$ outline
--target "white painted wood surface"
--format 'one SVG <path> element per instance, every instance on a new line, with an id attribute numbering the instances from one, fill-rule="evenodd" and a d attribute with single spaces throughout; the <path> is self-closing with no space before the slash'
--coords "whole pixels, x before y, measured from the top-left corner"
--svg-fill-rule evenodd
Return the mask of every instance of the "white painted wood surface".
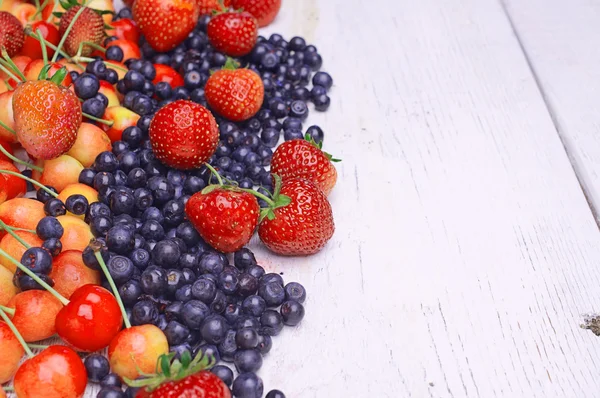
<path id="1" fill-rule="evenodd" d="M 600 20 L 600 2 L 587 0 L 503 0 L 534 71 L 539 81 L 566 149 L 580 178 L 583 187 L 596 210 L 600 208 L 600 113 L 597 106 L 600 101 L 600 50 L 600 35 L 598 31 L 598 24 Z"/>
<path id="2" fill-rule="evenodd" d="M 289 37 L 297 33 L 318 46 L 325 60 L 324 69 L 334 76 L 331 111 L 309 118 L 322 125 L 326 133 L 325 148 L 345 161 L 338 164 L 339 182 L 330 197 L 337 223 L 337 233 L 324 251 L 310 258 L 279 258 L 268 253 L 254 240 L 259 262 L 270 270 L 282 270 L 285 279 L 299 281 L 308 288 L 307 315 L 302 325 L 278 336 L 260 374 L 267 389 L 280 388 L 291 398 L 450 397 L 597 397 L 600 390 L 600 340 L 579 327 L 583 314 L 597 310 L 600 302 L 600 234 L 525 58 L 502 7 L 498 0 L 371 0 L 285 0 L 282 12 L 268 33 L 278 31 Z"/>

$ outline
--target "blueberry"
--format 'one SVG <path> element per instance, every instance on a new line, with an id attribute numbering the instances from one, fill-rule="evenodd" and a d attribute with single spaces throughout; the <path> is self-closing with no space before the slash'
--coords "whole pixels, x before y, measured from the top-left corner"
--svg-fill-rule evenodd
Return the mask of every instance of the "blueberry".
<path id="1" fill-rule="evenodd" d="M 268 273 L 261 277 L 260 277 L 259 281 L 260 285 L 263 285 L 270 282 L 275 282 L 283 286 L 284 284 L 283 278 L 279 274 L 275 273 Z"/>
<path id="2" fill-rule="evenodd" d="M 213 301 L 216 295 L 216 286 L 214 282 L 208 279 L 200 278 L 193 284 L 192 289 L 192 295 L 197 299 L 204 303 L 209 304 Z"/>
<path id="3" fill-rule="evenodd" d="M 63 236 L 64 230 L 63 226 L 60 223 L 55 217 L 47 216 L 39 221 L 36 227 L 36 233 L 42 240 L 46 240 L 52 238 L 57 238 L 59 239 Z"/>
<path id="4" fill-rule="evenodd" d="M 56 217 L 66 214 L 66 208 L 63 202 L 59 199 L 55 198 L 52 198 L 47 200 L 44 204 L 44 211 L 46 215 Z"/>
<path id="5" fill-rule="evenodd" d="M 182 312 L 184 303 L 180 301 L 173 301 L 164 308 L 163 312 L 165 316 L 168 321 L 173 320 L 183 321 L 182 320 Z"/>
<path id="6" fill-rule="evenodd" d="M 270 351 L 272 347 L 272 339 L 270 335 L 264 334 L 260 333 L 262 334 L 259 334 L 259 341 L 257 347 L 257 348 L 262 355 L 265 355 L 270 352 Z"/>
<path id="7" fill-rule="evenodd" d="M 108 360 L 105 356 L 98 354 L 91 354 L 84 359 L 84 365 L 86 369 L 88 380 L 95 383 L 99 383 L 104 377 L 108 375 L 110 368 Z"/>
<path id="8" fill-rule="evenodd" d="M 146 209 L 142 215 L 141 220 L 144 221 L 153 220 L 158 222 L 159 223 L 163 223 L 164 219 L 164 217 L 159 209 L 155 207 L 151 207 Z"/>
<path id="9" fill-rule="evenodd" d="M 177 226 L 184 220 L 185 214 L 185 207 L 181 201 L 177 200 L 170 200 L 164 205 L 162 210 L 165 218 L 165 224 L 168 226 Z"/>
<path id="10" fill-rule="evenodd" d="M 282 304 L 280 310 L 283 320 L 284 324 L 290 326 L 295 326 L 300 323 L 303 318 L 304 318 L 305 310 L 302 304 L 294 300 L 288 300 Z"/>
<path id="11" fill-rule="evenodd" d="M 210 314 L 210 310 L 208 306 L 202 302 L 198 300 L 189 300 L 184 304 L 182 309 L 181 314 L 183 321 L 190 329 L 199 331 L 206 317 Z"/>
<path id="12" fill-rule="evenodd" d="M 227 362 L 233 362 L 235 353 L 237 352 L 237 344 L 235 340 L 236 335 L 236 331 L 232 329 L 228 330 L 224 339 L 218 346 L 219 353 L 221 357 L 221 359 Z"/>
<path id="13" fill-rule="evenodd" d="M 260 283 L 260 279 L 264 274 L 265 276 L 265 272 L 264 268 L 258 265 L 249 266 L 246 270 L 247 273 L 253 276 L 258 279 L 259 279 L 259 285 Z"/>
<path id="14" fill-rule="evenodd" d="M 286 398 L 285 394 L 279 390 L 271 390 L 270 393 L 269 391 L 265 397 L 266 398 Z"/>
<path id="15" fill-rule="evenodd" d="M 178 267 L 181 268 L 193 268 L 197 267 L 198 261 L 199 256 L 195 253 L 185 253 L 180 256 L 180 257 L 178 261 Z"/>
<path id="16" fill-rule="evenodd" d="M 328 90 L 332 87 L 333 83 L 333 79 L 332 78 L 328 73 L 324 72 L 317 72 L 313 77 L 312 82 L 314 87 L 315 86 L 321 86 Z"/>
<path id="17" fill-rule="evenodd" d="M 258 291 L 259 295 L 264 299 L 268 307 L 276 307 L 280 305 L 284 302 L 285 298 L 285 291 L 282 285 L 276 282 L 270 282 L 261 285 Z"/>
<path id="18" fill-rule="evenodd" d="M 113 373 L 110 373 L 104 377 L 100 382 L 100 386 L 103 387 L 118 387 L 120 388 L 122 384 L 120 379 L 117 375 Z"/>
<path id="19" fill-rule="evenodd" d="M 210 315 L 204 320 L 200 329 L 201 334 L 203 338 L 207 343 L 212 344 L 220 344 L 224 340 L 227 330 L 227 322 L 223 316 L 217 315 Z"/>
<path id="20" fill-rule="evenodd" d="M 170 353 L 174 353 L 176 358 L 180 359 L 182 355 L 186 352 L 191 353 L 192 351 L 191 345 L 187 342 L 181 343 L 183 344 L 172 346 L 170 348 Z M 166 330 L 167 326 L 165 326 Z"/>
<path id="21" fill-rule="evenodd" d="M 200 178 L 196 176 L 189 176 L 184 183 L 184 192 L 190 194 L 194 195 L 193 194 L 201 191 L 206 185 L 206 184 L 203 179 Z"/>
<path id="22" fill-rule="evenodd" d="M 94 179 L 93 186 L 97 191 L 99 191 L 103 188 L 109 187 L 115 185 L 115 178 L 113 174 L 109 172 L 99 172 L 95 175 Z"/>
<path id="23" fill-rule="evenodd" d="M 330 104 L 330 98 L 326 95 L 320 95 L 314 98 L 313 97 L 313 102 L 317 111 L 325 111 L 329 108 Z"/>
<path id="24" fill-rule="evenodd" d="M 217 253 L 213 252 L 205 252 L 200 258 L 199 263 L 199 267 L 200 273 L 210 273 L 215 275 L 219 275 L 223 270 L 227 262 Z"/>
<path id="25" fill-rule="evenodd" d="M 78 182 L 89 186 L 93 186 L 93 181 L 96 174 L 97 173 L 93 170 L 88 168 L 84 168 L 80 173 L 78 180 Z M 39 192 L 45 192 L 45 191 L 41 189 L 37 191 Z"/>
<path id="26" fill-rule="evenodd" d="M 115 45 L 114 45 L 107 48 L 105 54 L 106 59 L 115 61 L 120 62 L 123 60 L 124 55 L 123 50 L 119 47 Z"/>
<path id="27" fill-rule="evenodd" d="M 318 144 L 322 143 L 324 139 L 324 135 L 323 130 L 318 126 L 314 125 L 312 126 L 311 126 L 307 129 L 306 134 L 307 134 Z"/>
<path id="28" fill-rule="evenodd" d="M 227 303 L 227 299 L 225 295 L 222 291 L 218 290 L 214 300 L 210 303 L 210 308 L 214 313 L 219 314 L 223 313 L 226 307 Z"/>
<path id="29" fill-rule="evenodd" d="M 179 301 L 186 302 L 190 301 L 192 299 L 191 288 L 191 284 L 187 284 L 182 286 L 175 292 L 175 299 Z"/>
<path id="30" fill-rule="evenodd" d="M 134 236 L 134 232 L 128 228 L 124 226 L 120 225 L 116 225 L 108 230 L 106 240 L 108 249 L 116 253 L 121 254 L 128 254 L 133 248 L 135 243 Z"/>
<path id="31" fill-rule="evenodd" d="M 60 240 L 56 238 L 52 238 L 47 240 L 42 243 L 42 248 L 46 250 L 54 257 L 61 253 L 62 249 L 62 244 Z"/>
<path id="32" fill-rule="evenodd" d="M 151 99 L 146 95 L 141 95 L 133 100 L 131 110 L 132 110 L 139 115 L 147 115 L 152 113 L 153 108 L 153 104 Z"/>
<path id="33" fill-rule="evenodd" d="M 119 79 L 119 77 L 116 71 L 112 69 L 108 69 L 105 74 L 104 79 L 104 80 L 113 85 L 118 83 Z"/>
<path id="34" fill-rule="evenodd" d="M 182 271 L 175 269 L 168 269 L 167 272 L 167 288 L 164 293 L 169 296 L 174 296 L 177 290 L 184 284 L 183 275 Z"/>
<path id="35" fill-rule="evenodd" d="M 82 259 L 85 265 L 89 268 L 95 270 L 101 270 L 96 257 L 94 251 L 91 246 L 87 246 L 82 253 Z M 103 245 L 100 250 L 100 253 L 105 262 L 109 261 L 110 255 L 105 245 Z M 99 241 L 99 239 L 96 240 Z"/>
<path id="36" fill-rule="evenodd" d="M 316 98 L 320 96 L 325 95 L 327 94 L 327 90 L 326 88 L 322 86 L 316 85 L 311 90 L 310 94 L 312 99 Z"/>
<path id="37" fill-rule="evenodd" d="M 186 221 L 179 224 L 176 229 L 176 236 L 184 241 L 185 244 L 190 247 L 195 246 L 200 240 L 200 236 L 194 227 L 190 222 Z"/>
<path id="38" fill-rule="evenodd" d="M 150 261 L 150 256 L 149 252 L 142 248 L 137 248 L 128 255 L 134 266 L 141 270 L 146 269 Z"/>
<path id="39" fill-rule="evenodd" d="M 189 268 L 183 268 L 182 271 L 182 276 L 185 283 L 188 284 L 192 283 L 196 278 L 196 276 L 193 270 Z"/>
<path id="40" fill-rule="evenodd" d="M 82 73 L 74 83 L 74 88 L 76 95 L 80 98 L 85 100 L 93 97 L 97 94 L 100 87 L 99 79 L 95 76 L 89 73 Z"/>
<path id="41" fill-rule="evenodd" d="M 239 281 L 237 275 L 233 272 L 226 270 L 220 273 L 218 278 L 217 283 L 220 289 L 226 294 L 235 294 L 239 287 Z"/>
<path id="42" fill-rule="evenodd" d="M 301 130 L 291 128 L 293 129 L 288 129 L 284 131 L 284 139 L 285 141 L 296 140 L 300 140 L 304 139 L 304 135 Z"/>
<path id="43" fill-rule="evenodd" d="M 89 207 L 87 213 L 85 217 L 85 221 L 89 223 L 93 219 L 97 217 L 102 216 L 109 218 L 111 218 L 112 214 L 109 207 L 105 204 L 100 202 L 93 202 Z"/>
<path id="44" fill-rule="evenodd" d="M 165 335 L 170 346 L 177 345 L 184 343 L 186 338 L 189 333 L 189 329 L 185 326 L 178 322 L 172 319 L 167 325 L 164 331 Z"/>
<path id="45" fill-rule="evenodd" d="M 235 252 L 234 257 L 234 265 L 238 268 L 243 270 L 249 267 L 257 264 L 256 259 L 253 253 L 249 248 L 243 248 Z"/>
<path id="46" fill-rule="evenodd" d="M 242 297 L 246 297 L 256 293 L 257 289 L 258 289 L 259 283 L 257 278 L 247 273 L 242 273 L 238 279 L 238 294 Z"/>
<path id="47" fill-rule="evenodd" d="M 33 290 L 46 290 L 27 274 L 15 274 L 13 278 L 13 284 L 22 291 Z M 52 287 L 54 286 L 54 281 L 48 276 L 44 274 L 39 274 L 38 277 Z"/>
<path id="48" fill-rule="evenodd" d="M 158 316 L 159 314 L 158 309 L 153 301 L 147 300 L 143 300 L 136 302 L 132 309 L 131 321 L 133 325 L 156 324 L 158 320 Z"/>
<path id="49" fill-rule="evenodd" d="M 305 50 L 304 55 L 305 53 L 304 60 L 304 64 L 308 66 L 314 71 L 316 71 L 320 69 L 323 63 L 323 61 L 321 55 L 315 52 L 306 52 Z"/>
<path id="50" fill-rule="evenodd" d="M 126 398 L 126 395 L 125 395 L 120 387 L 102 387 L 104 388 L 100 389 L 96 397 L 97 398 Z"/>
<path id="51" fill-rule="evenodd" d="M 21 264 L 23 265 L 33 272 L 37 274 L 49 274 L 52 268 L 52 257 L 49 252 L 40 247 L 30 247 L 25 251 L 21 257 Z M 18 276 L 24 273 L 18 269 L 17 274 Z"/>
<path id="52" fill-rule="evenodd" d="M 261 329 L 261 333 L 271 336 L 275 336 L 280 333 L 284 326 L 282 317 L 277 311 L 268 309 L 260 317 Z"/>
<path id="53" fill-rule="evenodd" d="M 261 353 L 256 349 L 242 349 L 238 350 L 234 356 L 234 362 L 235 366 L 239 373 L 250 372 L 254 372 L 258 371 L 261 367 L 263 362 Z"/>
<path id="54" fill-rule="evenodd" d="M 124 75 L 125 88 L 129 91 L 133 90 L 137 91 L 141 91 L 144 87 L 145 77 L 139 72 L 135 70 L 130 70 Z"/>
<path id="55" fill-rule="evenodd" d="M 105 106 L 101 101 L 96 98 L 91 98 L 86 100 L 82 104 L 82 112 L 97 118 L 101 118 L 105 111 Z"/>
<path id="56" fill-rule="evenodd" d="M 210 371 L 218 377 L 229 387 L 230 387 L 233 381 L 233 379 L 234 375 L 232 370 L 227 366 L 222 365 L 218 365 L 213 367 Z"/>
<path id="57" fill-rule="evenodd" d="M 294 300 L 300 303 L 304 302 L 306 298 L 306 291 L 304 287 L 300 284 L 296 282 L 291 282 L 286 285 L 285 286 L 286 300 Z"/>
<path id="58" fill-rule="evenodd" d="M 161 99 L 168 99 L 172 97 L 173 93 L 173 92 L 172 88 L 169 83 L 165 82 L 160 82 L 156 84 L 155 89 L 156 95 Z"/>
<path id="59" fill-rule="evenodd" d="M 237 321 L 235 325 L 236 330 L 238 330 L 246 327 L 256 329 L 258 330 L 260 327 L 260 323 L 256 317 L 247 315 L 242 315 L 240 316 L 239 316 Z"/>
<path id="60" fill-rule="evenodd" d="M 120 255 L 116 255 L 111 257 L 106 265 L 107 265 L 108 270 L 114 281 L 117 286 L 120 286 L 126 282 L 132 277 L 134 270 L 134 266 L 132 261 L 128 258 Z"/>
<path id="61" fill-rule="evenodd" d="M 105 74 L 107 69 L 106 66 L 102 60 L 95 60 L 97 61 L 90 62 L 86 67 L 86 72 L 94 75 L 98 77 L 99 77 Z"/>
<path id="62" fill-rule="evenodd" d="M 291 96 L 293 100 L 298 100 L 307 101 L 310 97 L 310 91 L 305 87 L 297 87 L 292 91 Z"/>
<path id="63" fill-rule="evenodd" d="M 248 372 L 250 373 L 242 373 L 234 380 L 232 390 L 234 396 L 238 398 L 261 398 L 263 394 L 264 388 L 262 380 L 254 373 Z"/>
<path id="64" fill-rule="evenodd" d="M 127 175 L 121 170 L 117 170 L 114 174 L 115 180 L 115 184 L 120 187 L 123 187 L 130 189 L 129 187 L 125 187 L 126 185 L 127 179 Z M 115 144 L 117 144 L 116 141 Z"/>
<path id="65" fill-rule="evenodd" d="M 108 151 L 104 151 L 97 155 L 93 167 L 98 172 L 113 172 L 117 170 L 119 165 L 117 158 L 112 152 Z"/>
<path id="66" fill-rule="evenodd" d="M 257 347 L 259 339 L 259 336 L 256 330 L 251 328 L 241 328 L 236 333 L 236 343 L 239 349 L 253 349 Z"/>
<path id="67" fill-rule="evenodd" d="M 122 300 L 125 306 L 129 307 L 134 305 L 142 294 L 143 292 L 140 282 L 134 280 L 130 280 L 123 283 L 118 289 Z"/>
<path id="68" fill-rule="evenodd" d="M 181 252 L 179 247 L 175 241 L 171 240 L 164 240 L 159 242 L 158 242 L 152 251 L 152 260 L 156 263 L 162 266 L 167 267 L 174 266 L 178 262 Z"/>
<path id="69" fill-rule="evenodd" d="M 142 288 L 146 294 L 157 295 L 161 293 L 166 289 L 167 285 L 167 277 L 166 273 L 163 268 L 153 267 L 149 267 L 142 272 L 141 278 L 141 282 Z"/>
<path id="70" fill-rule="evenodd" d="M 173 186 L 165 177 L 161 176 L 154 176 L 149 179 L 147 184 L 147 188 L 151 190 L 155 198 L 155 202 L 158 204 L 163 204 L 170 200 L 174 197 L 175 190 Z"/>

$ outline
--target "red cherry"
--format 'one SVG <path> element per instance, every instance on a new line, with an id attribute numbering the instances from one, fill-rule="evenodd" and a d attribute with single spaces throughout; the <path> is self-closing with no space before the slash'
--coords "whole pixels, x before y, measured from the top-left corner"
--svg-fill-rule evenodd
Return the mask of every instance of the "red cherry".
<path id="1" fill-rule="evenodd" d="M 20 361 L 24 354 L 24 350 L 17 338 L 6 323 L 0 321 L 0 350 L 2 353 L 2 359 L 0 362 L 0 384 L 10 381 L 18 367 Z"/>
<path id="2" fill-rule="evenodd" d="M 45 21 L 36 21 L 31 26 L 31 30 L 35 35 L 39 29 L 45 41 L 56 46 L 60 39 L 59 31 L 54 25 Z M 21 55 L 25 55 L 33 59 L 42 59 L 42 51 L 40 42 L 35 38 L 26 35 L 23 47 L 21 51 Z M 54 50 L 47 46 L 47 56 L 51 58 L 54 54 Z"/>
<path id="3" fill-rule="evenodd" d="M 108 290 L 96 285 L 84 285 L 75 291 L 70 298 L 70 302 L 59 312 L 56 318 L 56 332 L 66 342 L 78 350 L 91 352 L 99 350 L 109 345 L 112 340 L 122 327 L 123 320 L 117 300 Z"/>
<path id="4" fill-rule="evenodd" d="M 156 76 L 153 81 L 155 85 L 160 82 L 165 82 L 170 84 L 172 88 L 175 88 L 184 85 L 184 81 L 180 74 L 174 69 L 169 66 L 161 64 L 154 64 L 156 72 Z"/>
<path id="5" fill-rule="evenodd" d="M 87 382 L 87 376 L 85 368 L 80 358 L 76 352 L 65 346 L 51 346 L 32 358 L 25 361 L 16 372 L 14 379 L 14 387 L 16 394 L 19 398 L 74 398 L 83 396 Z"/>

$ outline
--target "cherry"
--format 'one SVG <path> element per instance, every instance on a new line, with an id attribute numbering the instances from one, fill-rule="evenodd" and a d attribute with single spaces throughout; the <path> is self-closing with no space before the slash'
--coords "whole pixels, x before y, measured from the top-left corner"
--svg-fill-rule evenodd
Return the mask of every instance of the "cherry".
<path id="1" fill-rule="evenodd" d="M 22 179 L 13 175 L 7 174 L 0 174 L 0 190 L 4 191 L 6 195 L 4 200 L 12 199 L 17 197 L 22 196 L 26 193 L 26 182 Z M 4 160 L 0 160 L 0 170 L 6 170 L 14 172 L 19 173 L 19 171 L 12 162 Z"/>
<path id="2" fill-rule="evenodd" d="M 63 251 L 72 250 L 76 250 L 83 251 L 88 245 L 90 240 L 93 239 L 93 235 L 89 226 L 79 216 L 69 215 L 64 215 L 56 217 L 64 229 L 64 233 L 61 240 Z"/>
<path id="3" fill-rule="evenodd" d="M 85 167 L 90 167 L 99 153 L 106 151 L 110 151 L 112 148 L 110 139 L 104 131 L 95 125 L 88 123 L 82 123 L 78 130 L 76 141 L 67 154 L 80 162 Z"/>
<path id="4" fill-rule="evenodd" d="M 54 187 L 59 193 L 68 185 L 78 182 L 79 175 L 84 167 L 78 160 L 68 155 L 62 155 L 56 158 L 44 161 L 40 160 L 36 161 L 36 166 L 43 167 L 43 172 L 35 171 L 33 173 L 33 178 L 43 184 Z"/>
<path id="5" fill-rule="evenodd" d="M 4 251 L 6 254 L 0 252 L 0 266 L 4 266 L 10 271 L 14 272 L 16 269 L 15 264 L 7 256 L 20 259 L 27 248 L 21 242 L 11 235 L 7 234 L 0 241 L 0 251 Z M 41 247 L 43 242 L 36 234 L 25 231 L 14 231 L 14 234 L 27 244 L 29 246 Z"/>
<path id="6" fill-rule="evenodd" d="M 50 293 L 43 290 L 29 290 L 16 295 L 7 303 L 7 307 L 14 310 L 14 315 L 11 316 L 13 322 L 26 342 L 32 342 L 42 340 L 50 337 L 56 333 L 55 322 L 58 313 L 63 308 L 61 302 Z"/>
<path id="7" fill-rule="evenodd" d="M 113 106 L 106 109 L 103 119 L 113 121 L 113 125 L 102 124 L 100 127 L 104 130 L 111 140 L 112 142 L 121 140 L 123 131 L 128 127 L 135 126 L 140 117 L 139 115 L 128 109 L 120 106 Z"/>
<path id="8" fill-rule="evenodd" d="M 172 88 L 175 88 L 184 85 L 184 81 L 180 74 L 174 69 L 169 66 L 161 64 L 154 64 L 156 72 L 156 77 L 152 80 L 155 85 L 160 82 L 165 82 L 170 84 Z"/>
<path id="9" fill-rule="evenodd" d="M 76 290 L 70 297 L 70 302 L 56 315 L 56 331 L 61 338 L 78 350 L 90 352 L 96 351 L 108 346 L 121 328 L 123 321 L 117 300 L 108 290 L 96 285 L 84 285 Z"/>
<path id="10" fill-rule="evenodd" d="M 132 58 L 137 59 L 141 59 L 141 52 L 139 46 L 134 42 L 129 40 L 123 39 L 117 39 L 108 43 L 107 48 L 114 46 L 117 46 L 121 48 L 124 54 L 123 61 L 125 61 Z"/>
<path id="11" fill-rule="evenodd" d="M 12 155 L 14 155 L 11 145 L 8 142 L 1 139 L 0 140 L 0 145 L 4 150 L 5 151 Z M 8 156 L 3 153 L 0 153 L 0 160 L 4 160 L 8 161 L 10 160 Z M 1 82 L 0 85 L 2 84 Z"/>
<path id="12" fill-rule="evenodd" d="M 27 80 L 37 80 L 41 70 L 43 69 L 46 64 L 42 59 L 34 59 L 26 66 L 23 72 Z M 48 72 L 48 78 L 52 77 L 55 73 L 59 71 L 63 66 L 62 64 L 55 62 L 49 62 L 51 66 Z M 70 86 L 72 83 L 72 78 L 68 73 L 65 78 L 61 84 L 66 87 Z"/>
<path id="13" fill-rule="evenodd" d="M 114 36 L 119 39 L 128 40 L 137 43 L 139 40 L 140 33 L 134 21 L 128 18 L 122 18 L 112 23 L 112 29 L 106 31 L 107 36 Z"/>
<path id="14" fill-rule="evenodd" d="M 52 346 L 47 348 L 40 353 L 24 362 L 17 371 L 14 378 L 14 387 L 16 394 L 19 398 L 36 398 L 40 397 L 51 398 L 73 398 L 83 396 L 87 383 L 87 376 L 85 368 L 78 354 L 70 348 L 65 346 Z"/>
<path id="15" fill-rule="evenodd" d="M 39 29 L 45 41 L 55 46 L 59 43 L 60 37 L 58 30 L 54 25 L 45 21 L 36 21 L 31 24 L 31 30 L 35 35 Z M 26 34 L 21 54 L 29 57 L 33 59 L 42 59 L 42 50 L 41 45 L 38 39 L 30 36 Z M 55 51 L 49 46 L 47 49 L 47 56 L 52 57 Z"/>
<path id="16" fill-rule="evenodd" d="M 15 123 L 12 108 L 12 102 L 14 90 L 9 90 L 11 91 L 6 91 L 0 94 L 0 139 L 6 142 L 11 143 L 16 143 L 17 141 L 16 135 L 10 131 L 14 131 Z M 2 74 L 0 71 L 0 79 Z"/>
<path id="17" fill-rule="evenodd" d="M 13 227 L 35 230 L 36 227 L 39 222 L 45 215 L 43 208 L 43 203 L 35 199 L 23 198 L 15 198 L 0 204 L 0 220 Z"/>
<path id="18" fill-rule="evenodd" d="M 11 330 L 7 323 L 0 322 L 0 352 L 2 352 L 2 361 L 0 361 L 0 384 L 8 382 L 17 370 L 19 363 L 24 354 L 24 350 L 22 346 L 15 335 Z"/>
<path id="19" fill-rule="evenodd" d="M 81 251 L 73 250 L 64 251 L 54 259 L 52 269 L 49 276 L 55 283 L 54 288 L 62 295 L 69 299 L 77 289 L 85 285 L 92 284 L 99 285 L 101 282 L 100 273 L 87 267 L 83 262 Z"/>
<path id="20" fill-rule="evenodd" d="M 18 293 L 18 289 L 14 285 L 12 281 L 13 273 L 12 273 L 2 266 L 0 266 L 0 305 L 5 305 Z"/>

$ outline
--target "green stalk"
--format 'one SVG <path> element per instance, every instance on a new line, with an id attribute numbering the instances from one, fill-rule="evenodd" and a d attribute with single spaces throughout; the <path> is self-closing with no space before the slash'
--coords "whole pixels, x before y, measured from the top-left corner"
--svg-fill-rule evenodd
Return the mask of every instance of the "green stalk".
<path id="1" fill-rule="evenodd" d="M 52 191 L 42 184 L 37 181 L 23 175 L 22 174 L 7 170 L 1 170 L 0 168 L 0 174 L 7 174 L 16 176 L 25 180 L 35 185 L 44 190 L 48 193 L 55 198 L 57 198 L 58 194 Z"/>
<path id="2" fill-rule="evenodd" d="M 111 126 L 114 124 L 114 121 L 106 120 L 95 117 L 86 113 L 82 113 L 83 115 L 83 116 L 87 117 L 87 118 L 95 121 L 106 125 L 110 127 Z"/>
<path id="3" fill-rule="evenodd" d="M 41 47 L 44 64 L 44 65 L 48 64 L 48 57 L 47 52 L 46 43 L 40 30 L 38 28 L 37 33 L 38 38 Z M 37 1 L 39 0 L 35 0 Z"/>
<path id="4" fill-rule="evenodd" d="M 15 309 L 0 305 L 0 310 L 1 310 L 10 315 L 11 317 L 14 316 L 15 312 Z"/>
<path id="5" fill-rule="evenodd" d="M 33 164 L 20 159 L 16 157 L 11 154 L 1 145 L 0 146 L 0 152 L 2 153 L 14 162 L 17 163 L 21 164 L 27 167 L 37 171 L 42 172 L 44 168 L 40 168 L 40 167 Z"/>
<path id="6" fill-rule="evenodd" d="M 131 328 L 131 324 L 129 320 L 121 298 L 115 283 L 107 268 L 103 258 L 99 250 L 95 252 L 95 256 L 101 268 L 107 279 L 120 308 L 122 315 L 126 328 Z"/>
<path id="7" fill-rule="evenodd" d="M 44 0 L 44 1 L 32 16 L 31 18 L 32 20 L 36 18 L 43 10 L 47 5 L 50 0 Z"/>
<path id="8" fill-rule="evenodd" d="M 85 2 L 80 9 L 76 12 L 67 28 L 63 34 L 63 35 L 57 47 L 57 49 L 58 49 L 53 56 L 52 61 L 52 62 L 56 62 L 57 58 L 59 54 L 59 50 L 63 47 L 64 43 L 66 40 L 76 21 L 86 8 L 88 2 Z M 56 7 L 56 2 L 55 5 Z"/>
<path id="9" fill-rule="evenodd" d="M 6 392 L 14 392 L 14 388 L 12 387 L 6 386 L 8 387 L 3 387 L 3 390 Z M 0 0 L 0 4 L 1 4 L 1 0 Z"/>
<path id="10" fill-rule="evenodd" d="M 24 340 L 23 338 L 11 320 L 5 312 L 1 309 L 0 310 L 0 316 L 9 327 L 17 339 L 24 349 L 24 350 L 27 354 L 29 358 L 33 358 L 34 355 L 30 348 Z"/>
<path id="11" fill-rule="evenodd" d="M 48 345 L 36 344 L 29 344 L 29 347 L 32 349 L 45 349 L 49 347 Z"/>
<path id="12" fill-rule="evenodd" d="M 5 124 L 4 122 L 0 121 L 0 127 L 4 128 L 5 129 L 14 135 L 16 135 L 16 131 Z"/>
<path id="13" fill-rule="evenodd" d="M 84 46 L 86 45 L 92 47 L 92 48 L 102 52 L 103 53 L 107 52 L 106 51 L 106 49 L 95 43 L 91 42 L 82 42 L 79 47 L 77 54 L 80 56 Z"/>
<path id="14" fill-rule="evenodd" d="M 57 299 L 65 306 L 69 304 L 69 300 L 68 300 L 61 295 L 54 289 L 40 278 L 28 268 L 15 259 L 7 253 L 2 249 L 0 247 L 0 255 L 3 255 L 5 257 L 19 269 L 33 279 Z"/>
<path id="15" fill-rule="evenodd" d="M 31 233 L 35 234 L 37 232 L 34 230 L 28 229 L 11 226 L 7 226 L 10 228 L 14 231 L 22 231 Z M 0 230 L 3 230 L 3 228 L 0 228 Z"/>
<path id="16" fill-rule="evenodd" d="M 13 74 L 10 70 L 3 66 L 2 62 L 0 60 L 0 70 L 4 72 L 6 74 L 12 79 L 17 82 L 24 81 L 24 79 L 21 79 Z"/>
<path id="17" fill-rule="evenodd" d="M 23 81 L 27 80 L 23 73 L 22 73 L 18 67 L 12 60 L 8 54 L 5 48 L 1 48 L 1 52 L 4 59 L 0 59 L 0 62 L 11 68 L 18 76 L 20 76 Z"/>
<path id="18" fill-rule="evenodd" d="M 111 63 L 113 61 L 107 60 L 104 61 L 107 66 L 107 68 L 110 68 L 123 71 L 124 72 L 128 72 L 128 69 L 115 64 Z M 96 61 L 96 59 L 88 57 L 79 56 L 77 57 L 73 57 L 72 60 L 74 60 L 82 62 L 92 62 Z"/>
<path id="19" fill-rule="evenodd" d="M 15 233 L 12 228 L 7 225 L 1 220 L 0 221 L 0 227 L 4 230 L 20 243 L 27 249 L 31 248 L 31 246 Z"/>

